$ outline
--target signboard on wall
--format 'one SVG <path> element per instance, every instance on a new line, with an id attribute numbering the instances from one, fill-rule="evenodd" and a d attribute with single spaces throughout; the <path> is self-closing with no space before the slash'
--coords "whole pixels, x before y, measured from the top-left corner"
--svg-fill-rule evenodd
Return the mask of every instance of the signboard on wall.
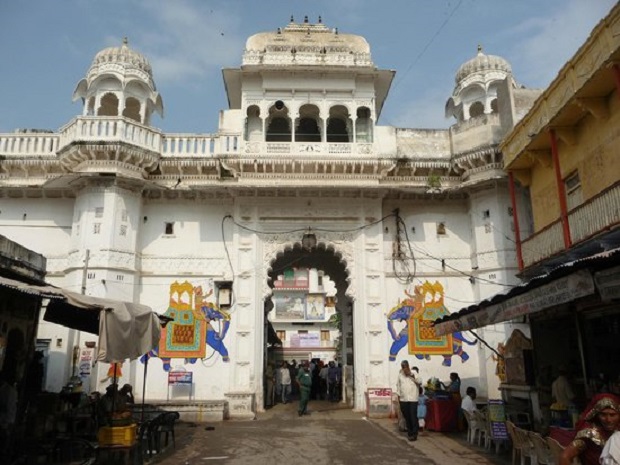
<path id="1" fill-rule="evenodd" d="M 518 317 L 563 304 L 594 293 L 594 283 L 591 273 L 587 270 L 581 270 L 572 274 L 508 299 L 498 304 L 488 306 L 472 313 L 460 317 L 456 319 L 440 323 L 434 326 L 436 334 L 440 335 L 482 327 L 493 324 L 512 320 Z"/>
<path id="2" fill-rule="evenodd" d="M 169 371 L 168 374 L 168 385 L 191 385 L 193 381 L 193 372 L 181 371 Z"/>
<path id="3" fill-rule="evenodd" d="M 490 434 L 493 439 L 508 439 L 508 433 L 506 425 L 506 415 L 504 402 L 501 400 L 488 400 L 488 418 L 490 426 Z"/>

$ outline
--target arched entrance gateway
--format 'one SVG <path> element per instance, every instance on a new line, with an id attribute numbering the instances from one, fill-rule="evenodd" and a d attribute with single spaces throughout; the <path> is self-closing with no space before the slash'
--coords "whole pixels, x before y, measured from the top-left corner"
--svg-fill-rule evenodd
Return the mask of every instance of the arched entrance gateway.
<path id="1" fill-rule="evenodd" d="M 354 368 L 359 364 L 354 335 L 360 326 L 355 315 L 355 282 L 353 244 L 359 236 L 352 233 L 317 230 L 318 242 L 313 233 L 302 238 L 302 233 L 286 234 L 263 238 L 263 256 L 267 265 L 263 271 L 263 300 L 264 304 L 263 323 L 265 337 L 263 347 L 263 373 L 266 373 L 268 362 L 274 365 L 284 360 L 288 361 L 317 360 L 327 363 L 333 360 L 343 365 L 343 402 L 355 409 L 362 409 L 364 387 L 357 386 Z M 263 380 L 263 391 L 257 394 L 257 408 L 265 405 L 266 382 Z M 281 339 L 276 344 L 270 343 L 270 334 Z M 314 243 L 305 241 L 309 237 L 313 239 Z"/>

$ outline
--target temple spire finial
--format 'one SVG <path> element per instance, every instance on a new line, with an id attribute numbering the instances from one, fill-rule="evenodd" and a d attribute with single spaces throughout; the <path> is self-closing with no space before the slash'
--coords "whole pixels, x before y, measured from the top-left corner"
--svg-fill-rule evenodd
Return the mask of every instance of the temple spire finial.
<path id="1" fill-rule="evenodd" d="M 480 54 L 483 53 L 483 48 L 481 44 L 478 44 L 477 48 L 477 52 Z"/>
<path id="2" fill-rule="evenodd" d="M 122 44 L 125 46 L 129 45 L 128 44 L 128 40 L 127 36 L 124 36 L 123 39 Z"/>

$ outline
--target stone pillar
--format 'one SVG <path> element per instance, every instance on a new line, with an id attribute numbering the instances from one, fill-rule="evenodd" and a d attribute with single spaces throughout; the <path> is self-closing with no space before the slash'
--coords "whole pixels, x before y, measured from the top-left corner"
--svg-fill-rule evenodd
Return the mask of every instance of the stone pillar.
<path id="1" fill-rule="evenodd" d="M 227 407 L 225 417 L 232 420 L 253 420 L 256 418 L 255 411 L 255 402 L 254 393 L 247 391 L 243 392 L 230 392 L 225 394 L 227 402 Z"/>

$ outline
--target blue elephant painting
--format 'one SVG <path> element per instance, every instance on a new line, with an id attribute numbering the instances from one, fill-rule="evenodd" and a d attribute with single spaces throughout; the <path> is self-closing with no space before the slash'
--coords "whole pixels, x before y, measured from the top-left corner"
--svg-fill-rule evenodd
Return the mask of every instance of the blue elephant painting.
<path id="1" fill-rule="evenodd" d="M 408 353 L 420 360 L 429 360 L 432 355 L 441 355 L 444 359 L 441 365 L 452 366 L 452 356 L 456 355 L 464 364 L 470 357 L 463 348 L 463 343 L 474 346 L 478 340 L 471 341 L 465 338 L 461 332 L 456 332 L 450 335 L 438 336 L 434 333 L 433 323 L 436 319 L 450 314 L 443 302 L 443 286 L 438 282 L 432 284 L 427 281 L 421 285 L 415 286 L 413 295 L 405 291 L 407 298 L 398 303 L 387 315 L 388 330 L 393 340 L 389 354 L 389 360 L 394 361 L 403 347 L 408 346 Z M 397 332 L 394 322 L 399 322 L 405 325 Z"/>

